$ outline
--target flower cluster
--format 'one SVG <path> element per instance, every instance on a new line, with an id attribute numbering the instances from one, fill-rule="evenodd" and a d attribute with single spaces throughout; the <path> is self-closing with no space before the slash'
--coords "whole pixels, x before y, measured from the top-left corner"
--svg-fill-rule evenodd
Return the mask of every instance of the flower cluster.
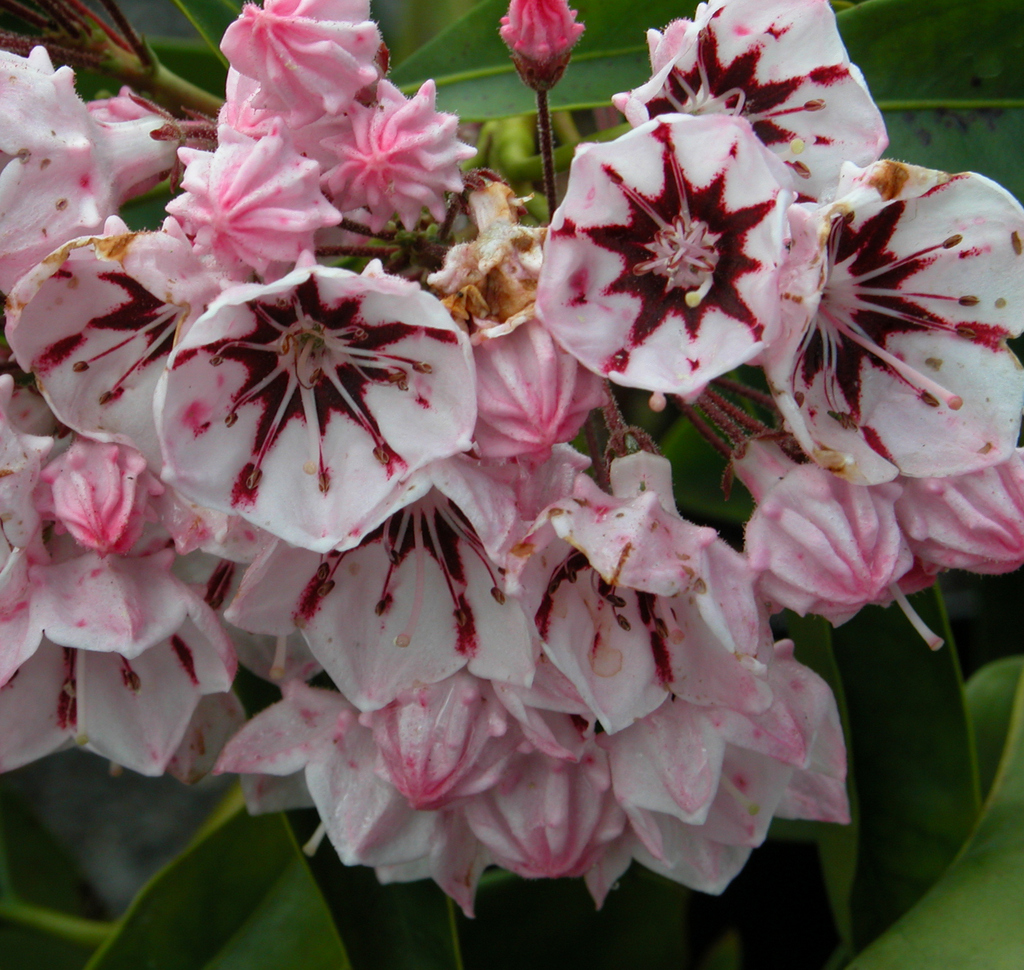
<path id="1" fill-rule="evenodd" d="M 769 614 L 785 607 L 843 622 L 867 603 L 901 601 L 947 567 L 998 573 L 1024 562 L 1024 468 L 1015 450 L 1024 374 L 1005 341 L 1021 331 L 1023 211 L 1004 190 L 978 175 L 948 175 L 878 158 L 886 142 L 880 115 L 841 45 L 827 0 L 717 0 L 650 37 L 653 78 L 615 101 L 634 128 L 615 142 L 580 147 L 551 227 L 529 225 L 515 193 L 492 172 L 461 173 L 473 149 L 458 140 L 456 117 L 436 111 L 432 82 L 408 98 L 386 79 L 387 52 L 362 0 L 271 0 L 245 7 L 222 41 L 231 66 L 226 101 L 206 144 L 129 141 L 168 122 L 130 94 L 86 107 L 42 52 L 5 56 L 1 103 L 21 106 L 29 88 L 49 142 L 30 125 L 0 124 L 0 189 L 39 207 L 57 197 L 40 242 L 16 207 L 0 213 L 0 267 L 10 351 L 0 383 L 0 771 L 75 742 L 141 773 L 239 772 L 253 812 L 313 804 L 343 862 L 373 866 L 383 881 L 433 878 L 470 913 L 478 876 L 493 863 L 529 877 L 583 876 L 598 904 L 633 860 L 694 888 L 721 892 L 776 816 L 846 822 L 845 751 L 835 702 L 826 684 L 772 636 Z M 741 551 L 676 511 L 670 463 L 620 417 L 608 381 L 649 391 L 656 410 L 673 402 L 713 437 L 757 502 Z M 514 3 L 502 32 L 523 56 L 566 55 L 580 31 L 562 3 Z M 117 205 L 172 169 L 181 183 L 160 231 L 131 232 Z M 281 700 L 248 720 L 230 690 L 237 661 L 281 686 Z M 741 364 L 761 366 L 768 392 L 735 384 L 728 376 Z M 571 445 L 589 418 L 594 447 L 591 462 Z M 771 424 L 733 403 L 721 388 L 749 396 Z"/>

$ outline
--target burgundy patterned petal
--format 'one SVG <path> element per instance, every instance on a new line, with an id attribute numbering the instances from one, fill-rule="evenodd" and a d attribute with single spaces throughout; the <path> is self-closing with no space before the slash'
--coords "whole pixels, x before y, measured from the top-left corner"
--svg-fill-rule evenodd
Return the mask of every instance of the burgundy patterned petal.
<path id="1" fill-rule="evenodd" d="M 177 347 L 157 396 L 158 426 L 170 481 L 192 500 L 212 508 L 236 513 L 292 543 L 321 552 L 340 545 L 353 546 L 383 518 L 381 503 L 398 508 L 417 496 L 408 478 L 423 465 L 468 449 L 475 420 L 475 384 L 468 341 L 438 301 L 407 281 L 381 275 L 362 277 L 339 268 L 298 269 L 273 284 L 238 286 L 216 301 Z"/>
<path id="2" fill-rule="evenodd" d="M 698 395 L 709 380 L 754 357 L 775 334 L 779 316 L 777 275 L 783 247 L 784 211 L 792 197 L 786 168 L 758 142 L 745 122 L 725 116 L 696 117 L 675 115 L 650 122 L 607 145 L 586 145 L 576 153 L 565 200 L 553 219 L 537 296 L 537 315 L 565 348 L 589 368 L 621 384 L 689 396 Z"/>

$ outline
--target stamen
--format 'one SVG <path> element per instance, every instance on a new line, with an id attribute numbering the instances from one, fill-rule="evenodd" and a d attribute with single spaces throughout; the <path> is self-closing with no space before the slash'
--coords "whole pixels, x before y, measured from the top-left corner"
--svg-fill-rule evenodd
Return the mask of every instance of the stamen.
<path id="1" fill-rule="evenodd" d="M 276 643 L 275 652 L 272 664 L 269 671 L 269 676 L 272 681 L 278 681 L 284 678 L 286 667 L 286 648 L 287 636 L 280 635 L 276 639 Z"/>
<path id="2" fill-rule="evenodd" d="M 321 821 L 314 833 L 307 842 L 303 845 L 302 850 L 307 857 L 313 857 L 317 852 L 323 840 L 326 833 L 325 824 Z"/>
<path id="3" fill-rule="evenodd" d="M 892 596 L 914 628 L 932 650 L 937 650 L 943 646 L 944 640 L 933 632 L 914 609 L 903 592 L 895 582 L 888 587 Z"/>

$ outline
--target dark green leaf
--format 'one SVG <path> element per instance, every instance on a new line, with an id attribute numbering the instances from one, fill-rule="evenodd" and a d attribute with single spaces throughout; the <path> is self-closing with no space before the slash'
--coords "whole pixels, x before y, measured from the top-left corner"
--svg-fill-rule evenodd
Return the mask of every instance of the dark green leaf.
<path id="1" fill-rule="evenodd" d="M 233 0 L 173 0 L 174 4 L 182 11 L 214 53 L 227 66 L 227 60 L 219 49 L 220 40 L 229 24 L 238 17 L 241 5 Z"/>
<path id="2" fill-rule="evenodd" d="M 469 13 L 397 67 L 391 79 L 405 90 L 415 90 L 423 81 L 434 77 L 438 87 L 438 107 L 459 113 L 463 120 L 484 120 L 535 111 L 535 95 L 520 82 L 498 33 L 499 21 L 508 8 L 507 0 L 484 0 Z M 550 94 L 550 104 L 554 110 L 608 104 L 613 93 L 630 89 L 646 80 L 650 72 L 645 35 L 648 27 L 662 27 L 673 19 L 691 14 L 695 6 L 687 0 L 653 0 L 639 7 L 633 0 L 581 0 L 572 4 L 587 28 L 575 49 L 567 73 Z"/>
<path id="3" fill-rule="evenodd" d="M 0 899 L 16 894 L 19 901 L 74 915 L 85 915 L 87 900 L 84 883 L 74 864 L 61 847 L 31 813 L 21 800 L 6 790 L 0 788 Z M 78 970 L 86 963 L 91 949 L 29 929 L 0 922 L 0 967 L 7 970 Z"/>
<path id="4" fill-rule="evenodd" d="M 148 38 L 150 44 L 161 63 L 170 70 L 194 84 L 223 98 L 227 73 L 225 61 L 218 51 L 212 51 L 208 45 L 202 41 L 171 38 Z"/>
<path id="5" fill-rule="evenodd" d="M 966 697 L 973 729 L 978 760 L 980 788 L 983 795 L 987 795 L 995 776 L 1005 746 L 1015 692 L 1024 663 L 1024 654 L 996 660 L 979 670 L 966 682 Z"/>
<path id="6" fill-rule="evenodd" d="M 959 666 L 937 590 L 932 588 L 910 599 L 926 623 L 946 637 L 946 646 L 932 653 L 898 608 L 866 607 L 852 620 L 833 631 L 834 654 L 841 674 L 849 719 L 848 743 L 856 775 L 859 827 L 857 869 L 851 895 L 852 935 L 856 950 L 860 950 L 911 908 L 941 875 L 965 841 L 977 816 L 979 802 L 977 771 Z"/>
<path id="7" fill-rule="evenodd" d="M 836 929 L 846 944 L 851 943 L 853 934 L 851 899 L 857 862 L 858 840 L 858 808 L 853 760 L 851 756 L 848 760 L 847 788 L 850 800 L 851 823 L 847 826 L 811 822 L 801 823 L 817 843 L 823 876 Z M 845 737 L 850 738 L 850 723 L 842 679 L 832 646 L 832 628 L 826 620 L 815 616 L 801 617 L 787 612 L 788 631 L 795 643 L 795 657 L 813 670 L 828 683 L 836 699 Z"/>
<path id="8" fill-rule="evenodd" d="M 133 902 L 119 930 L 88 964 L 89 970 L 268 970 L 347 970 L 350 965 L 324 902 L 283 816 L 249 817 L 242 812 L 212 831 L 157 875 Z"/>
<path id="9" fill-rule="evenodd" d="M 743 963 L 741 938 L 735 930 L 729 930 L 711 947 L 703 957 L 698 965 L 696 970 L 742 970 Z"/>
<path id="10" fill-rule="evenodd" d="M 355 970 L 463 970 L 452 903 L 432 881 L 380 885 L 372 868 L 342 865 L 326 838 L 309 864 L 328 903 Z M 317 825 L 316 813 L 310 810 L 290 813 L 291 820 L 301 840 L 307 838 Z"/>
<path id="11" fill-rule="evenodd" d="M 1024 965 L 1024 763 L 1024 678 L 1017 687 L 1007 744 L 994 785 L 969 842 L 944 875 L 920 902 L 851 964 L 850 970 L 1018 970 Z"/>
<path id="12" fill-rule="evenodd" d="M 475 920 L 460 920 L 460 931 L 468 967 L 495 970 L 566 970 L 577 967 L 592 970 L 621 970 L 632 966 L 646 970 L 675 970 L 686 965 L 687 945 L 686 913 L 690 891 L 634 864 L 611 892 L 598 912 L 581 879 L 526 881 L 503 871 L 486 874 L 478 893 Z"/>
<path id="13" fill-rule="evenodd" d="M 1024 198 L 1024 172 L 1018 163 L 1016 148 L 1024 136 L 1024 25 L 1018 0 L 987 0 L 983 3 L 965 3 L 960 0 L 871 0 L 839 14 L 838 22 L 852 60 L 863 70 L 872 93 L 883 110 L 890 137 L 889 157 L 951 172 L 973 170 L 997 180 Z"/>

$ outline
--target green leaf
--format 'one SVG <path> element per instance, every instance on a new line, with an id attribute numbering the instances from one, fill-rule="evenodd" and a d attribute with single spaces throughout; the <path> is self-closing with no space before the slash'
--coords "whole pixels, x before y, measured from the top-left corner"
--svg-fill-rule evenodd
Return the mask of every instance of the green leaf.
<path id="1" fill-rule="evenodd" d="M 347 970 L 351 967 L 328 911 L 283 815 L 251 817 L 241 812 L 187 850 L 153 879 L 133 902 L 118 932 L 95 955 L 87 970 L 261 970 Z"/>
<path id="2" fill-rule="evenodd" d="M 742 954 L 742 942 L 737 930 L 728 930 L 712 946 L 703 957 L 698 965 L 696 970 L 742 970 L 743 961 Z"/>
<path id="3" fill-rule="evenodd" d="M 231 0 L 173 0 L 174 3 L 189 20 L 209 47 L 226 67 L 228 62 L 226 58 L 221 52 L 219 46 L 221 38 L 230 23 L 238 17 L 241 5 Z"/>
<path id="4" fill-rule="evenodd" d="M 858 853 L 856 875 L 851 894 L 853 949 L 860 950 L 909 910 L 941 875 L 965 841 L 977 817 L 979 801 L 977 770 L 960 669 L 937 587 L 910 598 L 923 620 L 947 639 L 945 647 L 931 652 L 898 608 L 867 607 L 853 619 L 833 631 L 834 654 L 841 674 L 849 719 L 849 749 L 855 772 L 858 804 Z"/>
<path id="5" fill-rule="evenodd" d="M 433 77 L 438 87 L 438 108 L 457 112 L 465 122 L 505 117 L 535 111 L 535 94 L 520 81 L 498 32 L 500 17 L 507 11 L 507 0 L 486 0 L 398 66 L 390 78 L 407 92 L 413 91 L 424 81 Z M 676 18 L 692 14 L 695 4 L 676 0 L 653 0 L 639 7 L 633 0 L 581 0 L 573 3 L 587 29 L 574 49 L 567 73 L 549 95 L 552 111 L 609 104 L 611 94 L 643 84 L 650 72 L 645 33 L 649 27 L 661 27 Z"/>
<path id="6" fill-rule="evenodd" d="M 463 970 L 453 904 L 432 881 L 380 885 L 372 868 L 342 865 L 326 838 L 310 861 L 310 867 L 327 901 L 355 970 Z M 290 811 L 291 824 L 303 841 L 316 829 L 317 817 L 315 811 Z"/>
<path id="7" fill-rule="evenodd" d="M 991 787 L 1005 746 L 1015 692 L 1024 664 L 1024 654 L 996 660 L 975 672 L 966 684 L 966 697 L 974 734 L 979 769 L 980 791 L 986 796 Z"/>
<path id="8" fill-rule="evenodd" d="M 468 966 L 499 970 L 566 970 L 579 967 L 589 970 L 621 970 L 630 966 L 647 970 L 676 970 L 687 965 L 687 910 L 690 890 L 634 864 L 609 894 L 602 909 L 598 912 L 581 879 L 525 880 L 504 871 L 486 874 L 477 895 L 475 920 L 460 919 L 460 931 Z"/>
<path id="9" fill-rule="evenodd" d="M 146 38 L 161 63 L 170 70 L 205 90 L 222 97 L 224 96 L 227 73 L 226 62 L 218 50 L 212 50 L 204 41 L 170 38 Z"/>
<path id="10" fill-rule="evenodd" d="M 845 944 L 852 944 L 853 934 L 851 900 L 857 864 L 859 816 L 853 761 L 852 757 L 848 758 L 847 787 L 850 800 L 851 823 L 846 826 L 819 822 L 789 823 L 802 824 L 817 843 L 822 872 L 836 928 Z M 842 677 L 833 650 L 831 625 L 823 618 L 814 616 L 800 617 L 790 612 L 787 616 L 788 631 L 795 643 L 795 658 L 813 670 L 827 682 L 835 697 L 845 737 L 849 740 L 851 728 Z"/>
<path id="11" fill-rule="evenodd" d="M 970 840 L 945 874 L 918 904 L 850 964 L 850 970 L 935 970 L 940 967 L 961 970 L 1019 970 L 1024 964 L 1024 825 L 1024 677 L 1018 682 L 1006 748 L 993 786 Z"/>
<path id="12" fill-rule="evenodd" d="M 14 900 L 81 917 L 86 911 L 85 884 L 71 859 L 19 798 L 0 787 L 0 903 Z M 7 923 L 0 916 L 0 966 L 5 970 L 79 970 L 88 959 L 92 949 L 32 929 Z"/>
<path id="13" fill-rule="evenodd" d="M 851 58 L 863 71 L 872 94 L 884 112 L 890 138 L 889 157 L 951 172 L 974 170 L 995 179 L 1024 198 L 1024 172 L 1018 162 L 1016 147 L 1024 136 L 1024 24 L 1018 0 L 988 0 L 982 3 L 964 3 L 960 0 L 870 0 L 838 15 L 838 23 Z"/>

